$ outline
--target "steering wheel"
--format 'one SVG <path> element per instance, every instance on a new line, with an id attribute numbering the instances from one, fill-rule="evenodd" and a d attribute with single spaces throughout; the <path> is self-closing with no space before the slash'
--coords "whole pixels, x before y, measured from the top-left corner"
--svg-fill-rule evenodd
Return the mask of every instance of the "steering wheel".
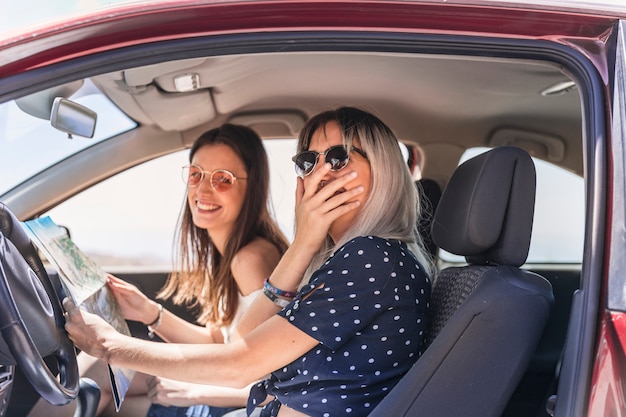
<path id="1" fill-rule="evenodd" d="M 0 203 L 0 330 L 2 337 L 0 341 L 0 364 L 17 365 L 41 397 L 54 405 L 64 405 L 74 400 L 78 396 L 80 378 L 74 345 L 65 333 L 63 312 L 61 300 L 65 293 L 58 277 L 48 276 L 42 262 L 28 236 L 17 219 L 4 203 Z M 57 360 L 59 372 L 59 380 L 55 377 L 42 358 L 50 356 Z"/>

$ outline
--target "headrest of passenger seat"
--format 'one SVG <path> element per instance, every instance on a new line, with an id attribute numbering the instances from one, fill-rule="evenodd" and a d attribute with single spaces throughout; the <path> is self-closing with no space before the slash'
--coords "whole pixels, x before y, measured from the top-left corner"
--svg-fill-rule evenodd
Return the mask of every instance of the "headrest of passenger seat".
<path id="1" fill-rule="evenodd" d="M 467 161 L 457 167 L 443 193 L 435 214 L 432 233 L 435 243 L 446 251 L 465 257 L 469 263 L 520 266 L 525 262 L 528 255 L 534 212 L 536 177 L 534 163 L 527 152 L 516 147 L 504 146 L 490 150 Z"/>

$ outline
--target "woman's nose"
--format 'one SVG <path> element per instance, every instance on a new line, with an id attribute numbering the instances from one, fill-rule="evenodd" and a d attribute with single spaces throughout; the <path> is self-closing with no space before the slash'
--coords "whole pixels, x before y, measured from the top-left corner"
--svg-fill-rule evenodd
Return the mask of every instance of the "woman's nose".
<path id="1" fill-rule="evenodd" d="M 215 191 L 211 183 L 211 179 L 209 175 L 205 175 L 202 179 L 198 184 L 196 188 L 198 193 L 199 192 L 204 193 L 211 193 Z"/>

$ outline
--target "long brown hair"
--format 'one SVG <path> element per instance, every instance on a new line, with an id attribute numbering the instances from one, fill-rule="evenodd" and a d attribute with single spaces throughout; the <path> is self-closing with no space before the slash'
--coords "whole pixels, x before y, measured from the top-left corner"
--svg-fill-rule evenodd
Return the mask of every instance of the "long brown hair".
<path id="1" fill-rule="evenodd" d="M 247 185 L 243 205 L 236 222 L 237 226 L 228 240 L 223 255 L 219 253 L 207 230 L 196 226 L 193 221 L 186 195 L 179 219 L 176 238 L 180 243 L 178 249 L 175 253 L 176 265 L 166 284 L 158 295 L 159 299 L 171 297 L 175 304 L 187 304 L 199 308 L 200 312 L 197 321 L 204 324 L 209 322 L 225 325 L 231 323 L 237 309 L 238 288 L 231 271 L 231 265 L 233 258 L 240 249 L 258 237 L 268 240 L 283 254 L 288 246 L 287 240 L 269 213 L 269 165 L 266 152 L 258 135 L 248 127 L 230 124 L 226 124 L 206 132 L 196 139 L 190 150 L 189 161 L 191 162 L 195 153 L 203 146 L 221 144 L 229 146 L 243 162 L 246 169 Z"/>

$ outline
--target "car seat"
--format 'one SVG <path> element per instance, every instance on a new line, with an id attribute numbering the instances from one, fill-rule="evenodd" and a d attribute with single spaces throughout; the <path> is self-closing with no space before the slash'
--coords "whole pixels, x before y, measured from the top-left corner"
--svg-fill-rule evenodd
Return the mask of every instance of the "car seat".
<path id="1" fill-rule="evenodd" d="M 431 298 L 429 330 L 424 354 L 369 416 L 487 417 L 500 415 L 528 365 L 544 328 L 553 300 L 551 284 L 541 276 L 519 268 L 527 259 L 533 220 L 536 181 L 534 164 L 528 153 L 516 147 L 498 147 L 467 161 L 456 169 L 444 191 L 435 214 L 432 233 L 436 244 L 446 251 L 466 257 L 467 266 L 447 268 L 441 271 L 435 281 Z"/>

